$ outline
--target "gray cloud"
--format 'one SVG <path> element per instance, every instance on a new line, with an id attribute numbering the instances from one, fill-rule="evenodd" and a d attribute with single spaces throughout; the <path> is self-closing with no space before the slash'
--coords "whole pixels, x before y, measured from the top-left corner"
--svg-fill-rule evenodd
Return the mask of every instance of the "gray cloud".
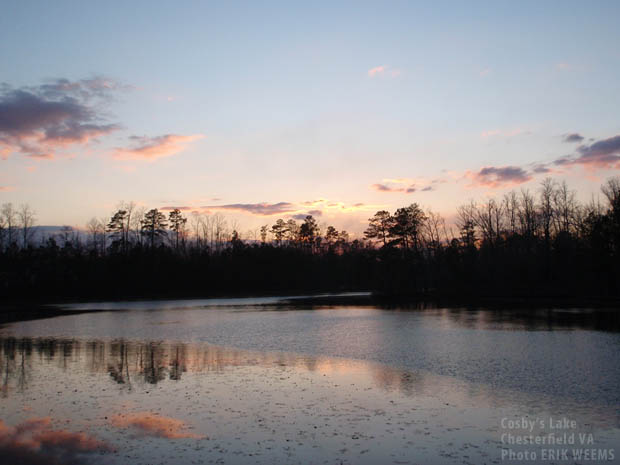
<path id="1" fill-rule="evenodd" d="M 237 204 L 217 205 L 203 206 L 202 209 L 213 210 L 221 210 L 236 211 L 248 213 L 261 216 L 268 216 L 293 212 L 296 210 L 295 206 L 288 202 L 281 202 L 273 204 L 266 203 L 244 204 L 239 203 Z"/>
<path id="2" fill-rule="evenodd" d="M 25 155 L 40 158 L 52 158 L 58 149 L 74 144 L 85 144 L 96 138 L 110 133 L 121 128 L 118 124 L 107 122 L 96 102 L 106 98 L 119 87 L 110 81 L 95 80 L 71 81 L 61 79 L 38 87 L 24 87 L 15 89 L 5 83 L 0 89 L 0 156 L 5 158 L 12 153 L 21 153 Z"/>
<path id="3" fill-rule="evenodd" d="M 291 218 L 298 220 L 304 221 L 307 216 L 314 216 L 312 217 L 322 216 L 323 212 L 320 210 L 310 210 L 309 212 L 296 214 L 291 216 Z"/>
<path id="4" fill-rule="evenodd" d="M 491 166 L 489 167 L 485 167 L 474 173 L 468 173 L 467 176 L 471 179 L 474 186 L 484 186 L 494 188 L 502 187 L 509 184 L 519 184 L 524 183 L 532 179 L 532 175 L 522 168 L 515 166 L 511 166 L 495 167 Z"/>
<path id="5" fill-rule="evenodd" d="M 569 143 L 579 143 L 583 141 L 584 137 L 581 135 L 577 133 L 572 133 L 564 135 L 563 140 L 564 142 Z"/>
<path id="6" fill-rule="evenodd" d="M 371 184 L 371 188 L 377 191 L 382 192 L 392 192 L 409 193 L 413 193 L 418 190 L 417 186 L 413 184 L 407 187 L 396 187 L 390 186 L 386 184 L 377 183 L 372 185 Z"/>
<path id="7" fill-rule="evenodd" d="M 612 137 L 594 142 L 589 145 L 582 145 L 577 148 L 578 155 L 573 156 L 569 155 L 561 157 L 555 160 L 553 164 L 559 166 L 569 166 L 580 165 L 592 168 L 620 168 L 620 134 Z"/>
<path id="8" fill-rule="evenodd" d="M 390 187 L 384 184 L 376 183 L 378 184 L 373 184 L 371 187 L 375 190 L 382 192 L 391 192 L 395 191 Z"/>

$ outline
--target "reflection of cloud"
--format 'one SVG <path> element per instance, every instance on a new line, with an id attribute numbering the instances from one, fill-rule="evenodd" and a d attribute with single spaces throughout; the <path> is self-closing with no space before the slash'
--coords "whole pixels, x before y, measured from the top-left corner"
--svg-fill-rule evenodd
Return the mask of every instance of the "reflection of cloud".
<path id="1" fill-rule="evenodd" d="M 64 430 L 51 430 L 51 419 L 47 417 L 27 420 L 13 427 L 7 425 L 0 419 L 0 455 L 4 463 L 26 465 L 66 465 L 86 463 L 93 462 L 87 459 L 86 454 L 110 450 L 108 445 L 82 432 L 77 433 Z"/>
<path id="2" fill-rule="evenodd" d="M 170 134 L 153 137 L 146 137 L 132 136 L 131 138 L 135 144 L 133 147 L 123 148 L 116 148 L 113 156 L 118 159 L 127 160 L 154 160 L 174 155 L 184 150 L 189 143 L 204 137 L 204 135 L 199 134 L 186 136 Z"/>
<path id="3" fill-rule="evenodd" d="M 187 432 L 188 426 L 181 420 L 154 414 L 149 412 L 140 412 L 123 415 L 117 415 L 112 417 L 111 421 L 114 426 L 120 428 L 132 428 L 139 431 L 143 435 L 159 437 L 171 439 L 190 438 L 199 439 L 205 437 Z"/>
<path id="4" fill-rule="evenodd" d="M 0 158 L 6 158 L 12 153 L 18 153 L 37 158 L 53 158 L 58 150 L 74 144 L 84 145 L 97 138 L 119 129 L 120 125 L 103 122 L 104 118 L 102 112 L 91 102 L 95 99 L 108 98 L 111 92 L 122 87 L 113 81 L 98 78 L 89 80 L 73 81 L 62 79 L 35 87 L 24 87 L 16 89 L 5 85 L 0 91 Z"/>

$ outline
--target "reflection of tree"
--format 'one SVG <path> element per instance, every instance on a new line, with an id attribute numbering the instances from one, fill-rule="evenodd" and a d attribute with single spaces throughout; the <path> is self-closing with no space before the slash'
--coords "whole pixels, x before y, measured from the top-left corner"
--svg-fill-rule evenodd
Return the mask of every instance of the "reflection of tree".
<path id="1" fill-rule="evenodd" d="M 186 366 L 185 362 L 186 356 L 186 344 L 176 344 L 174 347 L 174 357 L 170 363 L 170 379 L 175 380 L 180 380 L 182 373 L 186 371 Z"/>
<path id="2" fill-rule="evenodd" d="M 166 378 L 166 367 L 164 362 L 165 354 L 161 342 L 150 342 L 141 346 L 139 351 L 140 369 L 140 373 L 148 384 L 154 384 Z"/>
<path id="3" fill-rule="evenodd" d="M 9 387 L 9 379 L 13 376 L 15 369 L 15 338 L 8 338 L 3 340 L 2 349 L 2 358 L 3 356 L 2 365 L 2 397 L 8 397 Z"/>
<path id="4" fill-rule="evenodd" d="M 131 382 L 129 373 L 128 352 L 129 344 L 122 340 L 111 344 L 110 345 L 110 355 L 112 359 L 117 359 L 118 361 L 113 360 L 108 365 L 108 371 L 112 379 L 116 381 L 119 384 L 126 384 L 131 390 Z"/>
<path id="5" fill-rule="evenodd" d="M 30 378 L 44 371 L 46 376 L 51 376 L 48 367 L 54 367 L 60 372 L 59 377 L 72 370 L 105 375 L 121 388 L 132 389 L 141 383 L 151 384 L 180 381 L 184 373 L 219 374 L 232 367 L 256 366 L 270 368 L 298 368 L 317 373 L 347 372 L 352 367 L 344 363 L 321 357 L 301 357 L 295 354 L 284 353 L 252 352 L 203 344 L 167 343 L 160 341 L 129 341 L 125 340 L 103 341 L 98 340 L 82 341 L 70 339 L 0 337 L 0 370 L 2 394 L 6 398 L 13 392 L 27 391 Z M 363 368 L 370 371 L 376 384 L 384 389 L 400 391 L 412 395 L 426 388 L 423 376 L 371 364 Z"/>

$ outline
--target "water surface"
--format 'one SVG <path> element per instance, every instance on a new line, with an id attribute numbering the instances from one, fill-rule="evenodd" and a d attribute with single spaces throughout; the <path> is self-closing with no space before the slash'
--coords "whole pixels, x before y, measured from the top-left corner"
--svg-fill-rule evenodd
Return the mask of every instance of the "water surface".
<path id="1" fill-rule="evenodd" d="M 618 449 L 620 442 L 620 333 L 591 324 L 596 318 L 571 318 L 569 310 L 539 313 L 456 308 L 415 308 L 308 304 L 305 300 L 265 298 L 82 304 L 71 308 L 87 312 L 3 325 L 0 329 L 0 363 L 2 371 L 0 454 L 10 458 L 27 456 L 32 463 L 455 463 L 521 463 L 502 456 L 502 450 L 539 452 L 537 463 L 581 463 L 543 460 L 539 448 L 502 444 L 503 434 L 524 432 L 505 429 L 505 419 L 568 419 L 578 425 L 563 432 L 592 434 L 596 450 Z M 544 427 L 537 435 L 549 433 Z"/>

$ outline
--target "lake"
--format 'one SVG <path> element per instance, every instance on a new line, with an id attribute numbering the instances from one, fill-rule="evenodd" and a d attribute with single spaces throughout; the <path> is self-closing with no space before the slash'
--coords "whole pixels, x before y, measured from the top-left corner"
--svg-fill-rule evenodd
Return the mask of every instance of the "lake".
<path id="1" fill-rule="evenodd" d="M 615 463 L 620 453 L 620 337 L 613 313 L 590 310 L 560 309 L 548 310 L 379 305 L 361 295 L 353 295 L 355 303 L 289 297 L 97 303 L 64 306 L 75 313 L 0 325 L 0 455 L 5 463 L 258 464 L 297 463 L 309 464 L 560 463 Z"/>

